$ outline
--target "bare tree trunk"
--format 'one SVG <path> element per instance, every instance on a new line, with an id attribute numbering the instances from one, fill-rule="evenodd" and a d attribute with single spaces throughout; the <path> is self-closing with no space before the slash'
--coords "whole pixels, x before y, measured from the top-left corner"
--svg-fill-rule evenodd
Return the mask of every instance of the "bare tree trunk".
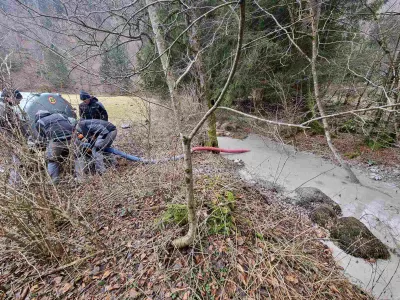
<path id="1" fill-rule="evenodd" d="M 193 174 L 191 156 L 191 142 L 193 138 L 206 121 L 213 115 L 221 102 L 234 75 L 236 71 L 239 59 L 243 41 L 245 16 L 245 1 L 243 0 L 240 3 L 240 15 L 239 24 L 238 41 L 232 67 L 224 86 L 218 98 L 213 105 L 203 117 L 187 137 L 182 136 L 182 141 L 184 149 L 185 167 L 185 179 L 187 194 L 189 230 L 186 235 L 173 241 L 172 243 L 175 247 L 180 248 L 188 246 L 193 242 L 196 232 L 197 227 L 196 206 L 196 202 L 194 196 L 194 191 Z"/>
<path id="2" fill-rule="evenodd" d="M 168 53 L 165 52 L 167 48 L 163 34 L 161 30 L 161 23 L 158 17 L 156 8 L 154 2 L 150 0 L 146 0 L 146 4 L 148 7 L 148 12 L 152 28 L 155 35 L 155 39 L 157 47 L 158 52 L 161 56 L 160 58 L 165 75 L 170 95 L 171 102 L 175 116 L 176 121 L 178 130 L 180 130 L 181 126 L 180 122 L 181 118 L 180 110 L 180 106 L 176 98 L 176 92 L 175 85 L 176 79 L 170 68 Z"/>
<path id="3" fill-rule="evenodd" d="M 323 105 L 321 100 L 318 79 L 318 75 L 316 67 L 317 60 L 318 54 L 318 24 L 321 6 L 318 0 L 310 0 L 310 11 L 312 34 L 312 56 L 310 61 L 313 79 L 314 91 L 314 95 L 317 106 L 321 117 L 325 117 L 325 113 Z M 349 176 L 351 182 L 356 183 L 360 183 L 348 164 L 344 161 L 332 142 L 329 125 L 327 119 L 323 118 L 322 122 L 325 133 L 326 140 L 329 147 L 336 159 L 347 172 Z"/>
<path id="4" fill-rule="evenodd" d="M 213 106 L 213 102 L 211 98 L 210 85 L 206 73 L 203 58 L 201 51 L 201 45 L 200 41 L 198 24 L 195 24 L 192 28 L 191 32 L 191 36 L 189 40 L 193 56 L 197 57 L 195 64 L 200 86 L 199 93 L 199 99 L 202 103 L 206 103 L 209 110 Z M 216 116 L 213 112 L 208 119 L 208 125 L 207 134 L 208 132 L 207 146 L 218 147 L 218 142 L 216 130 Z M 190 24 L 190 17 L 188 21 Z"/>
<path id="5" fill-rule="evenodd" d="M 194 192 L 193 171 L 192 166 L 191 139 L 186 137 L 181 137 L 184 139 L 182 140 L 184 151 L 185 173 L 186 196 L 188 211 L 188 221 L 189 227 L 188 231 L 185 236 L 176 239 L 171 243 L 177 248 L 182 248 L 187 246 L 191 244 L 194 240 L 196 234 L 197 224 L 197 219 L 196 212 L 197 204 L 194 196 Z"/>

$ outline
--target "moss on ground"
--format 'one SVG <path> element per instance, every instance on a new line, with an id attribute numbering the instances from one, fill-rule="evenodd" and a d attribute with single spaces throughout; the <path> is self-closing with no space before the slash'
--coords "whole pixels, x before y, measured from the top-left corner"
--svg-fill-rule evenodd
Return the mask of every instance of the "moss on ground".
<path id="1" fill-rule="evenodd" d="M 207 220 L 207 224 L 210 234 L 229 234 L 233 232 L 236 228 L 234 221 L 234 217 L 232 216 L 232 212 L 235 207 L 236 200 L 234 195 L 231 191 L 227 191 L 222 195 L 218 195 L 211 204 L 210 207 L 211 212 L 209 217 Z"/>
<path id="2" fill-rule="evenodd" d="M 168 204 L 166 212 L 162 215 L 161 219 L 161 223 L 165 225 L 165 224 L 169 224 L 173 223 L 182 226 L 187 224 L 188 222 L 188 209 L 186 205 L 178 204 Z"/>

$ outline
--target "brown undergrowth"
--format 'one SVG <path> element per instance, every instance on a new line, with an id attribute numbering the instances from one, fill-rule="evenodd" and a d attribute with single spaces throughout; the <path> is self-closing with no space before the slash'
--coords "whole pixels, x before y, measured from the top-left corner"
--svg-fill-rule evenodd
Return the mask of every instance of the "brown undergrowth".
<path id="1" fill-rule="evenodd" d="M 92 177 L 87 183 L 77 186 L 59 186 L 59 196 L 69 205 L 79 208 L 80 220 L 89 224 L 93 232 L 89 234 L 67 222 L 60 222 L 57 234 L 66 238 L 64 243 L 66 255 L 57 262 L 51 261 L 47 263 L 10 251 L 12 245 L 1 240 L 0 283 L 8 298 L 45 299 L 65 298 L 76 299 L 254 299 L 312 299 L 318 297 L 326 299 L 368 299 L 369 297 L 348 282 L 335 264 L 330 251 L 317 240 L 325 234 L 312 226 L 309 220 L 298 213 L 294 208 L 278 202 L 274 193 L 269 191 L 261 193 L 232 175 L 235 167 L 221 157 L 210 154 L 197 154 L 195 158 L 196 193 L 199 206 L 200 225 L 194 246 L 182 251 L 174 250 L 169 243 L 173 238 L 185 232 L 185 226 L 169 224 L 163 226 L 160 222 L 167 206 L 172 203 L 185 203 L 181 182 L 180 162 L 172 162 L 165 165 L 134 165 L 120 166 L 117 172 L 110 170 L 106 177 Z M 235 198 L 230 218 L 225 225 L 230 227 L 229 233 L 211 233 L 208 222 L 217 206 L 222 204 L 217 200 L 228 193 Z"/>
<path id="2" fill-rule="evenodd" d="M 25 241 L 22 245 L 0 232 L 0 298 L 19 299 L 278 299 L 370 299 L 370 297 L 351 284 L 336 265 L 329 249 L 318 241 L 326 234 L 312 225 L 309 220 L 294 208 L 278 201 L 273 191 L 260 191 L 237 178 L 234 164 L 217 155 L 206 153 L 194 154 L 194 174 L 199 223 L 197 237 L 192 247 L 179 251 L 172 248 L 170 242 L 187 231 L 186 225 L 164 222 L 165 212 L 175 204 L 185 204 L 181 161 L 147 165 L 119 160 L 119 165 L 102 176 L 91 176 L 82 184 L 74 182 L 70 171 L 64 174 L 62 183 L 56 187 L 49 184 L 42 153 L 29 154 L 25 151 L 16 154 L 37 167 L 23 174 L 23 183 L 18 188 L 8 189 L 6 172 L 1 173 L 1 195 L 7 199 L 2 209 L 11 215 L 0 215 L 0 229 L 12 230 Z M 157 112 L 153 112 L 154 125 L 133 122 L 130 130 L 120 130 L 116 146 L 127 152 L 151 158 L 159 158 L 181 153 L 181 146 L 171 118 Z M 2 167 L 11 163 L 2 161 Z M 10 218 L 17 223 L 9 223 Z"/>

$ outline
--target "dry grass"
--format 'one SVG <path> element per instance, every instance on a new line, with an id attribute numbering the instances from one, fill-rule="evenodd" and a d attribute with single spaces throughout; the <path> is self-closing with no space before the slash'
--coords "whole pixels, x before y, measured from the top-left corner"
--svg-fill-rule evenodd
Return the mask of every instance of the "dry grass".
<path id="1" fill-rule="evenodd" d="M 54 188 L 43 181 L 30 183 L 22 190 L 11 190 L 11 194 L 6 194 L 10 201 L 22 193 L 22 199 L 29 197 L 32 203 L 38 203 L 38 199 L 45 199 L 50 210 L 35 221 L 41 226 L 52 216 L 50 224 L 54 229 L 43 228 L 44 241 L 54 241 L 61 245 L 60 253 L 33 255 L 31 250 L 4 236 L 0 236 L 0 287 L 10 299 L 23 295 L 39 299 L 69 298 L 74 299 L 196 299 L 313 299 L 318 297 L 326 299 L 370 299 L 367 295 L 350 284 L 336 265 L 330 251 L 319 240 L 325 233 L 313 227 L 308 219 L 293 208 L 278 202 L 275 192 L 259 190 L 256 186 L 249 186 L 235 176 L 235 166 L 218 155 L 204 153 L 194 155 L 194 166 L 196 197 L 198 204 L 199 227 L 196 240 L 192 247 L 178 252 L 169 245 L 172 239 L 186 232 L 187 228 L 172 224 L 162 227 L 160 220 L 169 203 L 185 204 L 182 161 L 153 165 L 143 165 L 120 161 L 118 168 L 110 169 L 103 177 L 91 176 L 82 184 L 72 183 L 70 174 L 65 174 L 65 182 Z M 174 128 L 172 118 L 161 111 L 154 111 L 151 118 L 154 122 L 152 126 L 137 126 L 121 132 L 117 142 L 119 148 L 129 151 L 134 148 L 148 156 L 163 156 L 180 153 L 180 144 Z M 218 204 L 218 199 L 227 192 L 233 193 L 236 200 L 230 221 L 233 230 L 228 234 L 211 233 L 207 224 Z M 44 161 L 40 159 L 41 168 L 34 173 L 44 175 Z M 15 226 L 2 222 L 1 226 L 17 230 Z M 26 224 L 32 224 L 28 217 L 24 216 Z M 32 173 L 28 172 L 25 178 L 32 178 Z M 36 209 L 35 213 L 43 212 Z"/>
<path id="2" fill-rule="evenodd" d="M 8 295 L 18 295 L 28 286 L 30 295 L 45 299 L 53 299 L 60 296 L 78 299 L 136 298 L 147 299 L 235 299 L 243 298 L 256 299 L 268 298 L 277 299 L 311 299 L 318 297 L 336 299 L 369 299 L 347 281 L 336 266 L 329 250 L 317 240 L 325 234 L 313 227 L 308 219 L 293 209 L 278 202 L 273 192 L 266 191 L 260 192 L 231 175 L 234 167 L 220 157 L 208 153 L 195 156 L 196 190 L 199 207 L 200 228 L 194 246 L 179 252 L 170 247 L 171 238 L 184 233 L 187 228 L 174 225 L 160 228 L 160 219 L 168 203 L 185 203 L 180 162 L 164 165 L 120 167 L 119 172 L 111 172 L 102 178 L 94 177 L 86 183 L 71 190 L 65 186 L 59 188 L 59 195 L 64 199 L 70 198 L 93 230 L 98 243 L 97 248 L 89 247 L 88 235 L 67 223 L 59 228 L 59 234 L 65 236 L 66 241 L 75 240 L 80 243 L 70 243 L 66 250 L 69 254 L 65 259 L 53 264 L 43 265 L 29 257 L 29 266 L 23 258 L 13 253 L 1 257 L 8 260 L 7 268 L 2 267 L 10 287 Z M 227 191 L 232 192 L 236 198 L 236 207 L 233 211 L 234 232 L 226 235 L 210 234 L 206 225 L 211 213 L 210 204 Z M 95 254 L 74 266 L 47 276 L 42 275 L 62 265 Z M 22 269 L 23 276 L 10 272 L 14 268 Z M 97 255 L 98 250 L 106 251 Z"/>
<path id="3" fill-rule="evenodd" d="M 99 100 L 105 107 L 108 112 L 111 123 L 112 122 L 119 124 L 123 122 L 129 122 L 144 121 L 147 114 L 147 108 L 143 101 L 138 98 L 134 97 L 124 96 L 96 96 Z M 63 94 L 62 96 L 67 100 L 77 109 L 81 101 L 79 98 L 79 94 Z"/>

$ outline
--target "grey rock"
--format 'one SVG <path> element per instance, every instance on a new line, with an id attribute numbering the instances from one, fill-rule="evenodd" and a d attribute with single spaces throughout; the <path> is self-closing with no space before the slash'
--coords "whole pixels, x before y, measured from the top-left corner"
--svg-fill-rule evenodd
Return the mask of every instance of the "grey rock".
<path id="1" fill-rule="evenodd" d="M 221 126 L 221 129 L 225 131 L 235 131 L 237 128 L 238 127 L 234 124 L 230 122 L 225 122 L 227 123 L 223 123 Z"/>
<path id="2" fill-rule="evenodd" d="M 334 224 L 336 223 L 337 219 L 337 215 L 336 213 L 331 206 L 325 205 L 324 204 L 316 207 L 310 214 L 310 219 L 315 223 L 325 228 L 329 228 Z"/>
<path id="3" fill-rule="evenodd" d="M 329 197 L 317 188 L 311 187 L 300 187 L 295 190 L 296 194 L 292 199 L 293 204 L 303 207 L 310 210 L 314 209 L 317 206 L 323 204 L 330 207 L 334 210 L 337 215 L 341 215 L 341 209 L 339 205 Z"/>

